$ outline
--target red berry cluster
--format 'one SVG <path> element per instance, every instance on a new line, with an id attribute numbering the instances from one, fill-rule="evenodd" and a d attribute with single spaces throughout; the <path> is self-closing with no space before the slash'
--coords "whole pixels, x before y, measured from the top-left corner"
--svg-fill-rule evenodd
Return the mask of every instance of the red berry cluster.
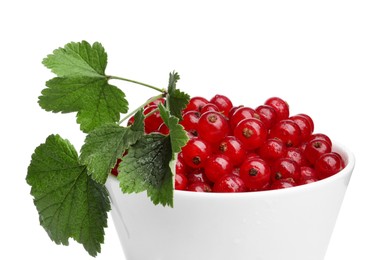
<path id="1" fill-rule="evenodd" d="M 314 133 L 314 123 L 310 116 L 304 114 L 290 115 L 289 106 L 285 101 L 277 97 L 270 98 L 254 109 L 246 106 L 234 106 L 228 97 L 221 95 L 216 95 L 208 101 L 203 97 L 192 97 L 182 113 L 183 118 L 180 123 L 188 133 L 190 139 L 179 154 L 176 164 L 175 189 L 200 192 L 239 192 L 258 191 L 287 188 L 314 182 L 332 176 L 344 168 L 345 164 L 341 156 L 332 150 L 332 141 L 326 134 Z M 163 134 L 168 134 L 169 130 L 163 122 L 157 108 L 158 102 L 164 102 L 163 98 L 146 105 L 143 113 L 148 116 L 145 120 L 145 133 L 157 132 Z M 112 173 L 117 174 L 115 166 Z M 127 124 L 133 123 L 132 117 Z"/>
<path id="2" fill-rule="evenodd" d="M 344 168 L 344 161 L 340 155 L 332 151 L 332 142 L 329 137 L 324 134 L 313 134 L 314 128 L 313 120 L 307 114 L 298 114 L 290 117 L 289 106 L 285 101 L 277 97 L 270 98 L 254 109 L 246 106 L 234 106 L 228 97 L 221 95 L 216 95 L 209 101 L 202 97 L 193 97 L 183 112 L 183 119 L 181 123 L 191 138 L 179 154 L 176 166 L 175 189 L 202 192 L 239 192 L 268 190 L 286 188 L 313 182 L 326 178 L 338 172 Z"/>

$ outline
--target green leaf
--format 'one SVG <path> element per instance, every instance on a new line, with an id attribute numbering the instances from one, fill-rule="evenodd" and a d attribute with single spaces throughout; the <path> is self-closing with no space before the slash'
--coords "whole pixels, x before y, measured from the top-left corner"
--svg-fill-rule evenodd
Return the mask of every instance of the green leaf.
<path id="1" fill-rule="evenodd" d="M 81 163 L 87 165 L 88 172 L 92 173 L 92 178 L 96 181 L 103 184 L 105 183 L 112 168 L 115 166 L 117 159 L 122 157 L 125 151 L 129 146 L 134 144 L 142 137 L 144 133 L 143 120 L 144 118 L 142 109 L 135 114 L 135 124 L 130 127 L 124 127 L 114 124 L 105 125 L 95 129 L 89 133 L 85 140 L 85 142 L 81 149 L 80 159 Z"/>
<path id="2" fill-rule="evenodd" d="M 53 51 L 53 54 L 48 55 L 42 62 L 47 68 L 51 69 L 53 73 L 60 77 L 77 76 L 85 76 L 94 78 L 97 77 L 105 77 L 105 71 L 107 64 L 107 55 L 103 47 L 100 43 L 96 42 L 91 46 L 87 41 L 77 42 L 73 42 L 66 44 L 63 48 L 59 48 Z"/>
<path id="3" fill-rule="evenodd" d="M 107 227 L 107 213 L 110 209 L 110 204 L 107 191 L 104 186 L 93 181 L 87 173 L 86 167 L 79 163 L 77 153 L 74 147 L 68 141 L 63 139 L 58 135 L 50 135 L 45 142 L 36 148 L 29 166 L 26 181 L 31 187 L 31 194 L 34 198 L 34 202 L 39 214 L 40 223 L 47 232 L 49 236 L 55 243 L 69 245 L 68 239 L 72 238 L 81 243 L 91 256 L 96 256 L 101 250 L 101 245 L 104 241 L 104 228 Z"/>
<path id="4" fill-rule="evenodd" d="M 159 104 L 159 111 L 162 119 L 169 129 L 170 130 L 169 134 L 171 143 L 172 151 L 173 154 L 178 153 L 180 152 L 182 147 L 188 142 L 189 138 L 186 131 L 185 131 L 183 125 L 179 124 L 179 120 L 176 116 L 172 116 L 168 110 L 161 104 Z"/>
<path id="5" fill-rule="evenodd" d="M 88 133 L 95 128 L 105 124 L 118 122 L 120 118 L 120 113 L 126 113 L 128 105 L 123 92 L 115 86 L 108 84 L 107 80 L 103 78 L 77 77 L 64 78 L 57 77 L 50 80 L 46 83 L 47 88 L 42 91 L 42 94 L 39 98 L 39 103 L 41 107 L 47 111 L 67 113 L 72 112 L 77 112 L 77 121 L 80 125 L 81 130 Z"/>
<path id="6" fill-rule="evenodd" d="M 180 78 L 179 74 L 175 72 L 171 73 L 170 73 L 168 89 L 168 93 L 166 101 L 167 101 L 167 106 L 170 111 L 171 114 L 175 116 L 181 120 L 182 118 L 181 112 L 187 105 L 190 99 L 190 96 L 176 88 L 176 84 L 177 82 Z"/>
<path id="7" fill-rule="evenodd" d="M 147 191 L 148 196 L 150 197 L 154 204 L 159 204 L 173 206 L 173 188 L 174 190 L 173 174 L 170 167 L 170 162 L 172 158 L 172 150 L 170 140 L 168 136 L 157 134 L 152 134 L 148 135 L 145 135 L 141 138 L 133 145 L 128 150 L 128 154 L 124 156 L 119 168 L 119 173 L 118 178 L 120 182 L 120 187 L 124 193 L 137 193 Z"/>
<path id="8" fill-rule="evenodd" d="M 105 70 L 107 63 L 107 55 L 100 43 L 94 43 L 92 46 L 84 41 L 80 43 L 69 43 L 63 48 L 59 48 L 49 55 L 43 60 L 43 64 L 52 70 L 58 76 L 46 82 L 46 88 L 43 90 L 38 102 L 41 107 L 47 111 L 64 113 L 77 112 L 77 121 L 80 125 L 81 130 L 87 133 L 96 128 L 105 124 L 118 122 L 120 118 L 120 113 L 126 113 L 128 109 L 128 103 L 123 92 L 118 87 L 108 84 L 108 78 L 105 74 Z"/>

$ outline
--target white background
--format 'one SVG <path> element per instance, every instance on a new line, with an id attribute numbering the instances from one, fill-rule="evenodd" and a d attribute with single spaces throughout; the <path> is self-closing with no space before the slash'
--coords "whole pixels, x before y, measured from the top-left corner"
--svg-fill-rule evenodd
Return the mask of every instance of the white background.
<path id="1" fill-rule="evenodd" d="M 79 131 L 73 114 L 64 115 L 45 112 L 37 105 L 37 99 L 47 80 L 53 76 L 41 63 L 42 59 L 54 49 L 72 41 L 86 40 L 90 42 L 99 41 L 104 45 L 109 57 L 107 73 L 130 78 L 163 87 L 167 85 L 169 71 L 177 70 L 181 76 L 178 87 L 193 95 L 200 95 L 208 98 L 217 93 L 228 95 L 235 104 L 258 105 L 270 96 L 280 96 L 289 102 L 291 113 L 307 113 L 315 120 L 316 132 L 323 132 L 351 149 L 355 154 L 357 162 L 329 247 L 326 260 L 354 259 L 390 259 L 388 247 L 390 229 L 389 110 L 390 96 L 386 91 L 390 83 L 390 9 L 387 1 L 370 0 L 288 1 L 169 1 L 41 1 L 16 0 L 0 2 L 0 51 L 1 161 L 2 169 L 0 229 L 1 242 L 0 259 L 91 259 L 80 245 L 73 243 L 68 247 L 54 245 L 40 226 L 37 213 L 25 181 L 26 172 L 32 152 L 49 134 L 58 133 L 67 138 L 79 148 L 84 137 Z M 97 259 L 124 259 L 119 242 L 110 218 L 105 243 Z M 155 93 L 137 86 L 120 83 L 129 98 L 129 103 L 134 106 Z"/>

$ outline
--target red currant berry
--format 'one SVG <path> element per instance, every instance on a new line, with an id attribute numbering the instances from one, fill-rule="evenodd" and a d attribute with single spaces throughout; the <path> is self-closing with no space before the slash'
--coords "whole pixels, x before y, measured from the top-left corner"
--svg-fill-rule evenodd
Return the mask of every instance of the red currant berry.
<path id="1" fill-rule="evenodd" d="M 153 113 L 152 112 L 158 108 L 156 105 L 149 105 L 144 111 L 144 115 L 146 115 L 151 114 L 147 117 L 146 117 L 144 121 L 145 125 L 145 133 L 150 134 L 148 133 L 156 132 L 159 130 L 158 129 L 163 122 L 163 121 L 158 110 Z"/>
<path id="2" fill-rule="evenodd" d="M 232 107 L 230 111 L 229 112 L 228 117 L 230 121 L 231 116 L 233 115 L 238 108 L 243 107 L 243 105 L 239 105 L 241 106 L 236 106 Z"/>
<path id="3" fill-rule="evenodd" d="M 220 143 L 218 147 L 218 151 L 219 153 L 227 156 L 231 161 L 234 167 L 235 166 L 239 166 L 244 160 L 246 155 L 246 151 L 244 150 L 243 145 L 235 136 L 226 136 Z"/>
<path id="4" fill-rule="evenodd" d="M 274 138 L 270 138 L 266 140 L 264 144 L 260 147 L 259 152 L 260 157 L 268 161 L 274 161 L 285 156 L 286 154 L 286 150 L 287 150 L 284 144 L 280 139 Z"/>
<path id="5" fill-rule="evenodd" d="M 229 122 L 232 129 L 234 129 L 238 124 L 238 123 L 244 119 L 253 118 L 258 118 L 258 116 L 255 111 L 254 109 L 247 107 L 239 107 L 241 108 L 237 108 L 234 113 L 233 113 L 229 119 Z"/>
<path id="6" fill-rule="evenodd" d="M 268 105 L 259 105 L 255 110 L 256 113 L 258 114 L 259 118 L 265 125 L 268 129 L 272 128 L 275 124 L 277 120 L 277 116 L 276 112 L 274 108 Z"/>
<path id="7" fill-rule="evenodd" d="M 286 149 L 286 153 L 285 157 L 291 159 L 296 162 L 299 166 L 308 166 L 309 164 L 305 157 L 302 149 L 294 147 L 290 147 Z"/>
<path id="8" fill-rule="evenodd" d="M 304 155 L 309 163 L 312 165 L 314 165 L 317 159 L 323 154 L 331 152 L 331 146 L 327 141 L 318 139 L 311 140 L 313 141 L 308 142 L 306 146 L 304 151 Z"/>
<path id="9" fill-rule="evenodd" d="M 276 123 L 272 129 L 270 130 L 269 137 L 273 138 L 277 138 L 283 141 L 284 144 L 288 147 L 298 147 L 301 143 L 301 134 L 299 126 L 293 121 L 288 119 L 284 119 Z"/>
<path id="10" fill-rule="evenodd" d="M 193 110 L 189 110 L 182 115 L 182 120 L 180 123 L 184 128 L 186 131 L 196 136 L 198 135 L 198 131 L 197 133 L 199 119 L 201 115 L 200 112 Z"/>
<path id="11" fill-rule="evenodd" d="M 304 184 L 306 180 L 318 180 L 318 176 L 317 173 L 314 168 L 307 166 L 303 166 L 299 169 L 301 169 L 301 175 L 299 184 Z"/>
<path id="12" fill-rule="evenodd" d="M 270 190 L 274 190 L 281 189 L 290 188 L 296 186 L 295 182 L 293 180 L 285 179 L 280 179 L 282 180 L 277 180 L 273 182 L 270 188 Z"/>
<path id="13" fill-rule="evenodd" d="M 186 145 L 182 148 L 183 160 L 187 166 L 191 167 L 192 168 L 199 168 L 203 167 L 204 164 L 209 156 L 211 155 L 212 151 L 210 144 L 199 138 L 195 137 L 188 141 Z"/>
<path id="14" fill-rule="evenodd" d="M 210 102 L 206 99 L 202 97 L 196 96 L 198 97 L 192 97 L 189 101 L 189 102 L 186 107 L 183 111 L 184 112 L 186 112 L 190 110 L 201 111 L 202 107 L 209 103 Z"/>
<path id="15" fill-rule="evenodd" d="M 160 98 L 158 99 L 148 103 L 145 107 L 144 105 L 144 109 L 145 109 L 149 106 L 158 106 L 160 103 L 163 104 L 165 103 L 165 99 L 164 98 Z"/>
<path id="16" fill-rule="evenodd" d="M 300 171 L 300 166 L 294 161 L 288 158 L 281 158 L 273 165 L 272 174 L 272 181 L 276 180 L 287 179 L 292 179 L 295 181 L 293 182 L 298 182 L 300 179 L 301 174 Z"/>
<path id="17" fill-rule="evenodd" d="M 199 119 L 198 126 L 198 131 L 199 137 L 212 144 L 219 143 L 224 137 L 228 135 L 230 129 L 228 123 L 227 119 L 221 113 L 213 111 L 209 111 L 201 115 Z"/>
<path id="18" fill-rule="evenodd" d="M 300 115 L 296 115 L 289 118 L 292 120 L 297 124 L 300 129 L 301 135 L 301 139 L 302 141 L 306 140 L 311 136 L 312 132 L 312 128 L 310 124 L 310 123 L 306 117 Z"/>
<path id="19" fill-rule="evenodd" d="M 241 141 L 245 149 L 249 150 L 253 150 L 259 148 L 264 143 L 267 138 L 268 130 L 260 120 L 255 118 L 249 118 L 243 120 L 238 124 L 234 130 L 234 135 L 237 139 Z"/>
<path id="20" fill-rule="evenodd" d="M 220 109 L 218 110 L 226 116 L 228 116 L 229 112 L 233 106 L 233 105 L 230 99 L 227 97 L 223 95 L 218 95 L 218 94 L 216 95 L 210 99 L 210 103 L 213 103 Z"/>
<path id="21" fill-rule="evenodd" d="M 267 189 L 270 183 L 271 170 L 267 162 L 259 158 L 253 158 L 249 160 L 248 159 L 244 161 L 240 167 L 240 173 L 239 171 L 240 178 L 244 181 L 245 185 L 249 190 L 256 191 Z"/>
<path id="22" fill-rule="evenodd" d="M 127 126 L 133 125 L 135 120 L 134 116 L 131 116 L 128 121 L 127 124 Z"/>
<path id="23" fill-rule="evenodd" d="M 201 169 L 196 169 L 192 171 L 187 174 L 188 183 L 190 184 L 192 183 L 199 182 L 210 183 L 210 181 L 207 177 L 204 172 L 204 168 L 199 168 Z"/>
<path id="24" fill-rule="evenodd" d="M 301 113 L 296 115 L 304 118 L 305 118 L 309 124 L 310 128 L 310 132 L 313 133 L 314 129 L 314 122 L 311 117 L 306 114 Z"/>
<path id="25" fill-rule="evenodd" d="M 213 188 L 213 192 L 244 192 L 246 191 L 246 187 L 244 181 L 239 177 L 235 175 L 231 174 L 228 174 L 223 176 L 214 184 Z"/>
<path id="26" fill-rule="evenodd" d="M 211 155 L 205 163 L 204 169 L 206 177 L 212 182 L 216 182 L 218 179 L 227 174 L 231 174 L 233 170 L 233 166 L 228 157 L 224 155 L 220 154 L 214 154 L 216 155 Z"/>
<path id="27" fill-rule="evenodd" d="M 187 189 L 188 191 L 199 192 L 211 192 L 212 190 L 211 186 L 207 183 L 201 182 L 194 182 L 189 185 Z"/>
<path id="28" fill-rule="evenodd" d="M 307 142 L 309 142 L 313 140 L 323 140 L 330 144 L 331 148 L 332 146 L 332 142 L 330 138 L 325 134 L 319 133 L 314 133 L 316 134 L 312 134 L 308 139 Z"/>
<path id="29" fill-rule="evenodd" d="M 318 181 L 318 179 L 316 179 L 312 178 L 314 179 L 309 179 L 299 180 L 301 181 L 297 184 L 299 185 L 303 185 L 313 183 Z"/>
<path id="30" fill-rule="evenodd" d="M 268 99 L 267 99 L 264 104 L 273 107 L 277 115 L 277 117 L 276 121 L 281 121 L 279 120 L 287 119 L 289 116 L 289 106 L 287 102 L 278 97 L 272 97 Z"/>
<path id="31" fill-rule="evenodd" d="M 316 161 L 315 165 L 315 169 L 318 175 L 319 179 L 323 179 L 331 176 L 337 173 L 343 169 L 344 162 L 343 161 L 340 155 L 336 154 L 337 153 L 329 152 L 331 153 L 326 153 L 320 156 Z"/>
<path id="32" fill-rule="evenodd" d="M 211 111 L 219 112 L 219 108 L 217 107 L 218 106 L 212 103 L 207 103 L 209 104 L 204 105 L 201 110 L 200 113 L 202 114 L 206 112 Z"/>
<path id="33" fill-rule="evenodd" d="M 175 189 L 178 190 L 185 190 L 187 187 L 187 179 L 185 175 L 183 174 L 177 174 L 176 172 L 175 177 Z"/>
<path id="34" fill-rule="evenodd" d="M 181 174 L 186 175 L 186 174 L 188 170 L 182 158 L 182 156 L 179 156 L 178 157 L 177 161 L 176 159 L 175 169 L 175 173 L 177 174 Z M 181 157 L 181 159 L 179 158 Z"/>
<path id="35" fill-rule="evenodd" d="M 169 128 L 165 125 L 167 124 L 163 123 L 158 127 L 157 132 L 163 135 L 168 135 L 170 131 L 169 132 Z"/>

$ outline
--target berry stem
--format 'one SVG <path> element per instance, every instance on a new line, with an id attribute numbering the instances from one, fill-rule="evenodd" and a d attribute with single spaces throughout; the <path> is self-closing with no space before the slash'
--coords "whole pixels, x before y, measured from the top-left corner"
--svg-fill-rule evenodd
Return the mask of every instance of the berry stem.
<path id="1" fill-rule="evenodd" d="M 166 91 L 164 89 L 158 88 L 154 86 L 141 82 L 125 78 L 116 76 L 107 76 L 108 79 L 115 79 L 129 82 L 140 85 L 153 89 L 162 93 L 165 93 Z"/>
<path id="2" fill-rule="evenodd" d="M 150 103 L 161 98 L 165 96 L 165 93 L 164 93 L 157 95 L 149 99 L 141 105 L 135 109 L 131 112 L 127 114 L 124 118 L 120 120 L 118 124 L 120 125 L 125 121 L 127 120 L 133 115 L 140 109 L 143 108 Z M 156 112 L 154 111 L 153 111 L 151 112 Z"/>

